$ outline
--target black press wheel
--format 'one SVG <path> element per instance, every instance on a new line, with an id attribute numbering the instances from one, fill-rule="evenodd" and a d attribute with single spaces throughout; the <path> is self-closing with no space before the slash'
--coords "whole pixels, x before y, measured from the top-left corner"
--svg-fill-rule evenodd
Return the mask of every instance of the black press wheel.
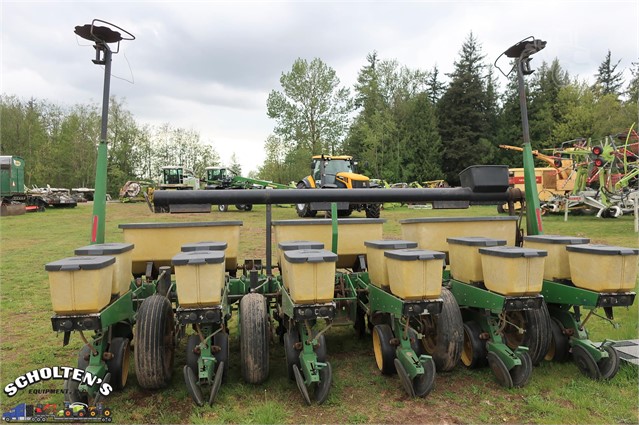
<path id="1" fill-rule="evenodd" d="M 487 357 L 488 363 L 491 368 L 496 379 L 498 383 L 502 386 L 506 388 L 513 388 L 513 380 L 511 375 L 505 364 L 499 357 L 496 353 L 492 352 L 488 352 Z"/>
<path id="2" fill-rule="evenodd" d="M 222 382 L 226 382 L 228 373 L 229 357 L 229 338 L 227 333 L 222 330 L 213 336 L 213 345 L 218 347 L 221 349 L 219 351 L 213 354 L 217 362 L 216 371 L 216 375 L 222 371 Z"/>
<path id="3" fill-rule="evenodd" d="M 384 324 L 380 324 L 373 327 L 373 346 L 376 363 L 378 368 L 382 373 L 382 374 L 389 375 L 396 373 L 394 359 L 395 361 L 395 347 L 391 345 L 391 341 L 394 337 L 393 333 L 389 325 Z"/>
<path id="4" fill-rule="evenodd" d="M 85 393 L 81 393 L 78 388 L 79 388 L 80 382 L 70 379 L 64 381 L 63 389 L 64 391 L 64 401 L 70 403 L 74 403 L 78 402 L 88 404 L 88 395 Z"/>
<path id="5" fill-rule="evenodd" d="M 619 356 L 617 352 L 611 345 L 606 345 L 601 348 L 608 354 L 608 358 L 602 358 L 597 364 L 602 379 L 609 380 L 613 378 L 617 373 L 619 369 L 620 365 L 620 360 Z"/>
<path id="6" fill-rule="evenodd" d="M 250 293 L 241 298 L 240 304 L 240 350 L 241 370 L 243 378 L 247 383 L 258 384 L 267 379 L 269 372 L 269 330 L 268 315 L 266 299 L 263 295 L 256 293 Z"/>
<path id="7" fill-rule="evenodd" d="M 576 365 L 581 372 L 588 377 L 592 379 L 597 380 L 601 378 L 599 367 L 593 356 L 584 348 L 580 345 L 573 345 L 572 350 L 573 360 Z"/>
<path id="8" fill-rule="evenodd" d="M 218 210 L 221 212 L 227 212 L 228 210 L 228 205 L 223 204 L 219 204 L 221 205 L 218 205 Z"/>
<path id="9" fill-rule="evenodd" d="M 192 369 L 186 364 L 183 369 L 183 373 L 186 387 L 189 394 L 194 402 L 199 406 L 204 406 L 204 400 L 202 392 L 200 387 L 198 384 L 198 380 Z"/>
<path id="10" fill-rule="evenodd" d="M 434 388 L 436 372 L 436 367 L 435 363 L 432 358 L 422 363 L 424 369 L 424 373 L 413 378 L 412 383 L 413 391 L 416 397 L 424 397 L 428 395 L 432 390 Z"/>
<path id="11" fill-rule="evenodd" d="M 196 347 L 200 344 L 200 339 L 198 335 L 193 334 L 188 337 L 186 347 L 186 365 L 191 368 L 195 376 L 199 375 L 198 364 L 199 355 L 196 351 Z"/>
<path id="12" fill-rule="evenodd" d="M 124 388 L 128 379 L 130 355 L 130 340 L 127 338 L 117 337 L 112 339 L 110 346 L 109 351 L 113 356 L 111 359 L 106 361 L 108 371 L 112 377 L 111 383 L 115 389 L 120 390 Z"/>
<path id="13" fill-rule="evenodd" d="M 324 333 L 323 335 L 322 333 L 318 339 L 318 345 L 313 348 L 317 357 L 317 362 L 326 362 L 327 358 L 327 346 Z M 315 338 L 318 332 L 314 330 L 312 332 L 313 337 Z"/>
<path id="14" fill-rule="evenodd" d="M 394 363 L 395 369 L 400 380 L 401 385 L 409 396 L 410 397 L 415 397 L 415 393 L 413 387 L 411 379 L 401 362 L 398 358 L 394 358 Z"/>
<path id="15" fill-rule="evenodd" d="M 221 386 L 221 384 L 226 374 L 224 373 L 220 373 L 220 371 L 225 371 L 227 368 L 224 361 L 221 361 L 218 365 L 218 371 L 215 376 L 211 387 L 211 391 L 209 397 L 209 405 L 213 405 L 214 402 Z"/>
<path id="16" fill-rule="evenodd" d="M 295 349 L 295 345 L 299 340 L 299 335 L 297 330 L 295 327 L 291 327 L 284 335 L 284 344 L 285 356 L 287 367 L 287 375 L 290 380 L 294 380 L 295 378 L 293 367 L 295 365 L 299 366 L 299 351 Z"/>
<path id="17" fill-rule="evenodd" d="M 310 397 L 304 381 L 304 379 L 297 365 L 293 365 L 293 371 L 295 379 L 298 389 L 302 395 L 304 400 L 307 405 L 310 405 L 311 403 Z"/>
<path id="18" fill-rule="evenodd" d="M 316 384 L 314 392 L 314 399 L 319 405 L 323 404 L 328 397 L 330 390 L 332 382 L 332 371 L 330 363 L 326 362 L 326 367 L 319 370 L 320 382 Z"/>
<path id="19" fill-rule="evenodd" d="M 482 331 L 480 326 L 474 321 L 469 321 L 463 324 L 464 334 L 463 347 L 461 355 L 461 360 L 464 365 L 469 368 L 478 368 L 486 365 L 487 353 L 485 341 L 480 338 Z"/>
<path id="20" fill-rule="evenodd" d="M 524 387 L 530 380 L 532 374 L 533 368 L 532 361 L 529 354 L 526 352 L 515 353 L 521 362 L 521 365 L 515 366 L 509 371 L 513 382 L 513 387 L 518 388 Z"/>
<path id="21" fill-rule="evenodd" d="M 64 381 L 63 387 L 64 389 L 64 401 L 70 403 L 79 402 L 87 404 L 88 402 L 88 397 L 86 393 L 80 393 L 78 389 L 80 382 L 69 379 Z M 89 366 L 91 351 L 89 346 L 85 344 L 80 350 L 78 354 L 78 369 L 85 370 Z"/>
<path id="22" fill-rule="evenodd" d="M 366 334 L 366 316 L 364 311 L 358 303 L 356 310 L 356 314 L 354 324 L 354 328 L 358 337 L 360 338 L 364 338 Z"/>
<path id="23" fill-rule="evenodd" d="M 426 354 L 421 341 L 418 337 L 418 332 L 410 326 L 408 329 L 408 335 L 410 342 L 411 349 L 413 350 L 418 357 L 423 354 Z"/>
<path id="24" fill-rule="evenodd" d="M 513 350 L 520 346 L 528 347 L 530 356 L 534 365 L 538 365 L 545 357 L 549 349 L 551 342 L 551 319 L 545 302 L 542 302 L 541 308 L 532 310 L 506 312 L 505 317 L 507 322 L 503 332 L 504 339 L 509 348 Z"/>
<path id="25" fill-rule="evenodd" d="M 443 304 L 441 313 L 437 315 L 428 315 L 422 316 L 422 325 L 424 337 L 421 342 L 426 353 L 433 357 L 436 368 L 438 372 L 444 372 L 451 371 L 458 363 L 462 354 L 464 343 L 464 327 L 461 312 L 457 302 L 451 292 L 446 288 L 442 288 L 441 297 L 443 300 Z"/>
<path id="26" fill-rule="evenodd" d="M 89 346 L 85 344 L 80 350 L 78 354 L 78 369 L 84 370 L 88 367 L 90 360 L 89 361 L 91 354 L 91 350 Z"/>
<path id="27" fill-rule="evenodd" d="M 245 204 L 244 207 L 244 211 L 248 212 L 252 211 L 253 207 L 253 205 L 251 204 Z"/>
<path id="28" fill-rule="evenodd" d="M 154 389 L 166 387 L 171 380 L 174 355 L 174 317 L 170 301 L 166 297 L 155 294 L 145 299 L 138 310 L 136 332 L 134 338 L 135 367 L 137 380 L 141 387 L 147 389 Z"/>
<path id="29" fill-rule="evenodd" d="M 551 327 L 551 341 L 549 345 L 549 348 L 544 358 L 546 361 L 563 362 L 568 361 L 570 354 L 570 348 L 569 337 L 563 333 L 563 327 L 559 321 L 555 318 L 552 318 L 550 323 Z"/>

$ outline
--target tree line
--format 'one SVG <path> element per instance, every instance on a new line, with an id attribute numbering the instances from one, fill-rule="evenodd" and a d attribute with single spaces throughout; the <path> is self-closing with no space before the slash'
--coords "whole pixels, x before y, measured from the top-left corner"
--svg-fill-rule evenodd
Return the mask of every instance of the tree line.
<path id="1" fill-rule="evenodd" d="M 361 173 L 393 182 L 406 182 L 445 179 L 452 185 L 458 182 L 458 173 L 471 164 L 502 164 L 521 167 L 521 154 L 497 148 L 501 144 L 520 145 L 522 140 L 521 120 L 515 72 L 511 74 L 505 88 L 499 88 L 496 71 L 486 60 L 478 41 L 471 32 L 462 45 L 451 73 L 444 76 L 436 66 L 429 70 L 411 69 L 392 59 L 381 59 L 376 52 L 368 54 L 352 88 L 342 87 L 335 71 L 318 57 L 310 61 L 300 58 L 280 78 L 281 90 L 272 90 L 267 99 L 266 113 L 274 122 L 274 131 L 264 142 L 266 160 L 251 175 L 281 183 L 296 181 L 309 174 L 311 156 L 319 154 L 351 154 L 359 161 Z M 533 75 L 526 78 L 531 140 L 534 149 L 549 149 L 569 140 L 581 137 L 597 138 L 622 131 L 638 120 L 639 64 L 633 63 L 631 81 L 624 81 L 619 60 L 614 61 L 609 50 L 601 63 L 592 85 L 568 74 L 557 58 L 550 63 L 541 63 Z M 26 186 L 93 187 L 101 114 L 97 104 L 84 104 L 66 107 L 33 98 L 27 100 L 0 94 L 0 155 L 21 155 L 26 161 Z M 122 99 L 112 97 L 109 111 L 108 192 L 114 196 L 127 180 L 156 179 L 164 165 L 182 165 L 202 177 L 205 167 L 220 165 L 220 158 L 212 144 L 203 142 L 198 131 L 174 127 L 170 123 L 154 126 L 139 124 Z M 234 154 L 231 167 L 240 175 L 241 168 Z"/>
<path id="2" fill-rule="evenodd" d="M 14 96 L 2 95 L 0 99 L 0 154 L 20 156 L 25 159 L 25 183 L 27 187 L 49 185 L 53 187 L 93 187 L 101 122 L 101 112 L 96 105 L 77 105 L 65 108 L 47 101 L 34 99 L 22 100 Z M 141 125 L 125 107 L 125 101 L 112 97 L 110 101 L 107 139 L 108 143 L 108 193 L 117 196 L 119 190 L 127 180 L 149 179 L 154 181 L 160 175 L 162 165 L 181 165 L 191 170 L 198 176 L 204 175 L 204 167 L 220 165 L 220 157 L 212 145 L 203 143 L 197 131 L 174 127 L 167 123 L 157 126 Z"/>
<path id="3" fill-rule="evenodd" d="M 511 73 L 504 91 L 499 89 L 494 67 L 487 64 L 479 42 L 471 32 L 462 45 L 452 72 L 444 79 L 437 66 L 430 70 L 409 69 L 395 60 L 381 59 L 376 52 L 369 53 L 352 90 L 341 86 L 334 70 L 317 58 L 309 62 L 301 58 L 296 60 L 291 70 L 280 77 L 281 91 L 273 90 L 267 99 L 267 115 L 275 121 L 274 133 L 265 142 L 266 160 L 256 173 L 260 178 L 282 182 L 297 180 L 309 172 L 310 156 L 320 154 L 350 154 L 359 159 L 361 173 L 394 182 L 422 181 L 444 179 L 453 184 L 458 183 L 458 173 L 468 166 L 476 164 L 502 164 L 521 167 L 522 161 L 520 153 L 499 149 L 500 144 L 521 145 L 523 139 L 516 73 Z M 533 149 L 550 149 L 570 140 L 582 137 L 597 138 L 623 131 L 637 121 L 637 101 L 639 90 L 639 64 L 633 64 L 631 81 L 625 83 L 619 64 L 608 51 L 599 68 L 592 85 L 569 74 L 556 58 L 550 63 L 543 62 L 527 81 L 530 133 Z"/>

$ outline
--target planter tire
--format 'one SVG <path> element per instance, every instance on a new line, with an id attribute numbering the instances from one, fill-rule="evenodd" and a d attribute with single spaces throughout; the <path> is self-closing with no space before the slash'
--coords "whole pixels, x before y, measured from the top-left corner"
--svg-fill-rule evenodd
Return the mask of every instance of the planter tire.
<path id="1" fill-rule="evenodd" d="M 452 370 L 456 366 L 460 359 L 464 345 L 464 332 L 463 321 L 460 309 L 457 302 L 451 292 L 446 288 L 442 288 L 441 297 L 443 300 L 443 305 L 441 313 L 437 315 L 426 315 L 422 320 L 424 338 L 422 340 L 422 345 L 426 353 L 433 357 L 437 372 L 447 372 Z"/>
<path id="2" fill-rule="evenodd" d="M 241 298 L 240 304 L 240 350 L 241 370 L 242 376 L 245 382 L 253 384 L 259 384 L 267 379 L 269 372 L 269 328 L 267 306 L 265 297 L 257 293 L 250 293 Z"/>
<path id="3" fill-rule="evenodd" d="M 135 351 L 135 368 L 137 380 L 141 387 L 147 389 L 165 388 L 171 382 L 174 353 L 174 317 L 170 301 L 166 297 L 156 294 L 145 299 L 138 310 L 136 329 L 134 339 Z"/>

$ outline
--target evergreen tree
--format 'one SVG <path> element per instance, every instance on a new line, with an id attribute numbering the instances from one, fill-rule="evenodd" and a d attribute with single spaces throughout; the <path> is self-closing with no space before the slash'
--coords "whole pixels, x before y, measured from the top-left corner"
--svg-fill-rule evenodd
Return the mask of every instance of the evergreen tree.
<path id="1" fill-rule="evenodd" d="M 446 88 L 446 84 L 440 80 L 441 76 L 437 65 L 435 65 L 429 75 L 427 83 L 427 91 L 430 101 L 435 106 L 443 94 Z"/>
<path id="2" fill-rule="evenodd" d="M 415 181 L 422 182 L 426 180 L 433 180 L 442 178 L 443 174 L 441 168 L 441 140 L 438 130 L 435 109 L 430 100 L 430 95 L 425 92 L 402 104 L 400 116 L 397 123 L 397 133 L 402 147 L 400 179 L 407 182 Z"/>
<path id="3" fill-rule="evenodd" d="M 484 75 L 484 57 L 481 52 L 481 47 L 477 40 L 471 32 L 463 44 L 459 58 L 454 64 L 454 72 L 450 74 L 451 82 L 438 104 L 439 129 L 443 144 L 442 167 L 447 179 L 450 184 L 457 184 L 459 180 L 458 173 L 468 166 L 485 163 L 492 153 L 485 143 L 480 143 L 480 139 L 485 139 L 489 132 L 489 104 Z"/>
<path id="4" fill-rule="evenodd" d="M 236 153 L 234 152 L 231 157 L 231 163 L 229 167 L 229 170 L 234 174 L 241 177 L 242 173 L 241 165 L 239 162 Z"/>
<path id="5" fill-rule="evenodd" d="M 559 94 L 561 89 L 570 85 L 570 78 L 567 72 L 561 66 L 557 58 L 555 58 L 550 65 L 545 62 L 535 71 L 529 85 L 529 90 L 527 91 L 528 105 L 528 112 L 531 144 L 533 149 L 540 149 L 551 148 L 564 141 L 556 139 L 554 131 L 556 125 L 561 121 L 562 113 L 558 106 Z"/>
<path id="6" fill-rule="evenodd" d="M 621 89 L 624 83 L 622 73 L 622 71 L 616 71 L 621 59 L 617 61 L 614 65 L 612 65 L 611 52 L 609 49 L 607 55 L 598 68 L 598 72 L 595 76 L 596 78 L 596 82 L 594 86 L 595 92 L 599 93 L 604 96 L 611 94 L 618 97 L 621 93 Z"/>

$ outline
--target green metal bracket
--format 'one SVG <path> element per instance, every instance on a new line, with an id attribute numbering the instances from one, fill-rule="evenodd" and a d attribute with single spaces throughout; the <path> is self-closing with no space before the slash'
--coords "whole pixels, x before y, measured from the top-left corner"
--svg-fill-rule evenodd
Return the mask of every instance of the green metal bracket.
<path id="1" fill-rule="evenodd" d="M 509 371 L 514 367 L 522 364 L 516 353 L 517 352 L 529 351 L 527 347 L 519 347 L 514 351 L 506 345 L 501 335 L 498 320 L 494 315 L 481 315 L 479 322 L 481 327 L 490 334 L 490 339 L 487 343 L 487 350 L 498 355 L 504 363 Z"/>
<path id="2" fill-rule="evenodd" d="M 504 296 L 452 279 L 449 282 L 451 291 L 460 306 L 472 307 L 486 309 L 490 310 L 493 313 L 498 314 L 502 312 L 505 300 Z"/>
<path id="3" fill-rule="evenodd" d="M 410 335 L 404 335 L 405 326 L 402 323 L 399 317 L 393 317 L 393 332 L 399 343 L 396 349 L 396 356 L 400 361 L 411 379 L 411 380 L 417 376 L 425 373 L 422 361 L 427 361 L 430 356 L 418 356 L 413 350 L 410 343 Z"/>
<path id="4" fill-rule="evenodd" d="M 107 167 L 108 164 L 107 145 L 105 138 L 103 137 L 98 145 L 98 152 L 96 166 L 96 174 L 94 198 L 93 208 L 91 238 L 91 244 L 101 244 L 105 242 L 105 228 L 106 206 Z"/>
<path id="5" fill-rule="evenodd" d="M 544 297 L 546 303 L 576 305 L 594 308 L 597 306 L 599 298 L 599 293 L 585 289 L 579 288 L 555 281 L 544 280 L 541 293 Z"/>
<path id="6" fill-rule="evenodd" d="M 229 291 L 229 295 L 244 295 L 248 292 L 249 284 L 248 282 L 241 278 L 230 278 L 228 286 Z"/>
<path id="7" fill-rule="evenodd" d="M 310 386 L 311 384 L 320 382 L 319 370 L 324 367 L 326 367 L 326 363 L 319 363 L 313 347 L 317 344 L 317 340 L 313 339 L 309 345 L 308 341 L 310 336 L 307 331 L 304 323 L 300 323 L 297 324 L 302 343 L 302 348 L 299 359 L 300 360 L 301 370 L 304 376 L 305 385 Z"/>
<path id="8" fill-rule="evenodd" d="M 213 383 L 215 367 L 217 360 L 213 355 L 211 349 L 213 345 L 213 336 L 214 331 L 209 325 L 202 330 L 205 336 L 205 341 L 199 343 L 200 355 L 198 359 L 198 377 L 200 382 L 205 381 L 209 384 Z"/>
<path id="9" fill-rule="evenodd" d="M 575 336 L 571 336 L 569 341 L 572 348 L 573 346 L 579 345 L 590 353 L 596 362 L 599 362 L 601 359 L 609 357 L 608 353 L 602 349 L 596 346 L 591 340 L 587 339 L 581 339 Z"/>
<path id="10" fill-rule="evenodd" d="M 333 202 L 331 205 L 332 239 L 332 252 L 337 254 L 338 246 L 338 218 L 337 203 Z"/>
<path id="11" fill-rule="evenodd" d="M 94 336 L 92 341 L 89 342 L 92 348 L 96 350 L 96 355 L 91 354 L 89 360 L 89 364 L 85 370 L 89 374 L 98 379 L 90 386 L 88 381 L 82 382 L 78 387 L 78 391 L 82 393 L 86 392 L 91 398 L 95 398 L 98 392 L 103 379 L 107 373 L 106 364 L 102 359 L 108 343 L 107 339 L 102 331 L 98 331 Z M 109 327 L 105 327 L 106 330 Z"/>
<path id="12" fill-rule="evenodd" d="M 282 309 L 285 315 L 289 317 L 294 317 L 294 304 L 287 290 L 283 290 L 281 291 L 282 297 Z"/>
<path id="13" fill-rule="evenodd" d="M 579 320 L 577 320 L 575 313 L 570 311 L 571 305 L 567 304 L 557 304 L 549 303 L 548 306 L 550 316 L 559 320 L 564 328 L 570 330 L 573 334 L 570 339 L 575 338 L 581 340 L 588 340 L 589 338 L 587 331 L 581 324 Z"/>
<path id="14" fill-rule="evenodd" d="M 401 317 L 403 313 L 403 302 L 402 300 L 374 285 L 368 285 L 370 309 L 372 311 L 380 311 L 392 314 L 397 317 Z"/>
<path id="15" fill-rule="evenodd" d="M 134 315 L 133 308 L 132 292 L 128 291 L 113 302 L 100 312 L 100 322 L 104 331 L 110 326 L 119 322 L 127 320 L 132 320 Z"/>
<path id="16" fill-rule="evenodd" d="M 572 334 L 569 339 L 570 346 L 579 345 L 590 353 L 596 362 L 608 357 L 608 353 L 601 348 L 596 346 L 589 338 L 587 330 L 577 319 L 575 313 L 570 311 L 570 305 L 564 304 L 561 305 L 553 304 L 548 305 L 550 316 L 560 321 L 563 327 L 571 332 Z"/>

